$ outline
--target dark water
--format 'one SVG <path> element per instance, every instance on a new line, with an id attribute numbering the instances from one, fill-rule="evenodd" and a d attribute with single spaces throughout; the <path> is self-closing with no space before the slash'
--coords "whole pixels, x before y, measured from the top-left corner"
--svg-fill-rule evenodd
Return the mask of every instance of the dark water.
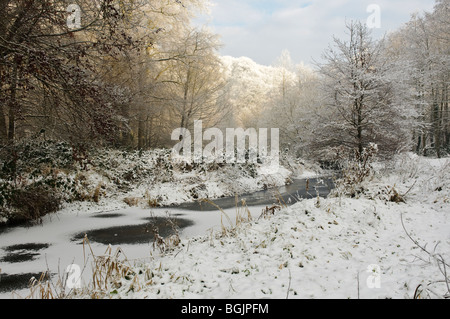
<path id="1" fill-rule="evenodd" d="M 31 261 L 40 256 L 39 251 L 43 250 L 49 247 L 49 244 L 30 243 L 26 244 L 22 244 L 9 246 L 2 248 L 2 249 L 7 252 L 7 255 L 0 259 L 0 262 L 5 263 L 19 263 Z M 42 273 L 33 273 L 11 274 L 1 273 L 0 271 L 0 293 L 13 291 L 26 288 L 30 286 L 30 279 L 33 277 L 40 280 Z M 47 274 L 44 278 L 48 278 Z"/>
<path id="2" fill-rule="evenodd" d="M 33 273 L 11 274 L 6 274 L 0 273 L 0 293 L 9 292 L 22 289 L 29 288 L 31 284 L 31 280 L 33 277 L 37 280 L 41 279 L 44 280 L 50 279 L 50 275 L 45 272 L 40 273 Z"/>
<path id="3" fill-rule="evenodd" d="M 249 194 L 245 194 L 238 197 L 239 205 L 241 200 L 245 200 L 246 206 L 259 206 L 270 205 L 278 203 L 278 199 L 279 197 L 283 204 L 290 205 L 294 204 L 302 199 L 314 198 L 318 196 L 322 197 L 326 197 L 334 187 L 333 179 L 329 178 L 314 178 L 310 179 L 295 179 L 291 184 L 274 189 L 263 190 Z M 176 207 L 180 209 L 194 211 L 212 211 L 217 210 L 217 207 L 207 202 L 194 202 L 192 203 L 185 203 Z M 226 209 L 236 207 L 236 197 L 230 197 L 228 198 L 224 198 L 212 200 L 216 205 L 223 209 Z"/>
<path id="4" fill-rule="evenodd" d="M 73 241 L 82 242 L 86 234 L 90 242 L 98 242 L 106 245 L 137 244 L 142 244 L 154 242 L 155 234 L 157 233 L 162 237 L 168 237 L 175 234 L 178 231 L 182 229 L 193 225 L 194 223 L 190 220 L 178 218 L 172 219 L 161 217 L 151 217 L 143 219 L 147 221 L 146 223 L 138 225 L 122 226 L 100 229 L 80 233 L 74 236 Z"/>
<path id="5" fill-rule="evenodd" d="M 17 263 L 34 260 L 35 258 L 41 254 L 37 252 L 47 248 L 51 245 L 47 244 L 30 243 L 28 244 L 23 244 L 8 246 L 2 249 L 7 252 L 7 255 L 1 258 L 0 262 Z"/>
<path id="6" fill-rule="evenodd" d="M 100 213 L 102 214 L 98 214 L 92 217 L 95 218 L 103 218 L 107 219 L 112 218 L 117 218 L 125 216 L 125 214 L 115 213 Z"/>

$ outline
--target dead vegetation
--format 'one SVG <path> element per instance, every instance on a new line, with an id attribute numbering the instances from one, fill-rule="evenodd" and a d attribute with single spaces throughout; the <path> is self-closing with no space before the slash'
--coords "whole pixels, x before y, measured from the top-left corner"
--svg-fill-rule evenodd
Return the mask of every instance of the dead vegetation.
<path id="1" fill-rule="evenodd" d="M 153 249 L 158 250 L 162 254 L 172 250 L 177 247 L 178 247 L 181 241 L 179 234 L 179 228 L 175 219 L 172 218 L 168 215 L 166 219 L 166 224 L 171 230 L 172 234 L 166 238 L 160 235 L 159 228 L 154 224 L 150 224 L 150 231 L 154 234 Z"/>
<path id="2" fill-rule="evenodd" d="M 50 188 L 41 186 L 30 186 L 25 188 L 15 190 L 12 194 L 10 203 L 14 210 L 15 214 L 11 218 L 11 222 L 33 221 L 41 223 L 42 217 L 50 213 L 56 212 L 60 209 L 61 203 L 61 199 L 57 194 L 57 193 Z"/>

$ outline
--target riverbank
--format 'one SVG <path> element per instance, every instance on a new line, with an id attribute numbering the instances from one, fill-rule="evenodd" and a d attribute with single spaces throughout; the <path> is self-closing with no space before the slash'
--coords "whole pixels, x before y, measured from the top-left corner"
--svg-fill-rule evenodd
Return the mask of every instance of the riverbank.
<path id="1" fill-rule="evenodd" d="M 90 203 L 105 211 L 129 207 L 155 208 L 171 206 L 204 198 L 213 199 L 245 194 L 274 187 L 279 187 L 290 183 L 295 178 L 317 176 L 321 171 L 318 166 L 284 155 L 280 159 L 280 165 L 268 166 L 262 162 L 237 164 L 203 163 L 196 164 L 179 161 L 172 157 L 171 150 L 131 151 L 123 151 L 106 149 L 80 153 L 67 144 L 45 141 L 29 145 L 20 145 L 10 152 L 18 155 L 10 158 L 7 154 L 1 159 L 0 166 L 4 167 L 0 179 L 0 224 L 13 224 L 31 221 L 40 221 L 43 216 L 59 211 L 68 206 L 83 206 L 82 203 Z"/>
<path id="2" fill-rule="evenodd" d="M 160 208 L 122 207 L 123 202 L 110 202 L 104 207 L 88 202 L 69 205 L 55 214 L 44 216 L 41 225 L 25 225 L 0 229 L 0 260 L 2 271 L 0 275 L 0 298 L 8 298 L 16 296 L 24 297 L 30 295 L 29 282 L 31 277 L 38 278 L 43 271 L 51 274 L 50 279 L 54 284 L 64 275 L 64 268 L 70 264 L 75 263 L 83 267 L 88 266 L 82 277 L 87 286 L 92 276 L 89 272 L 93 255 L 86 262 L 84 238 L 87 234 L 90 246 L 96 254 L 102 255 L 111 244 L 114 249 L 119 247 L 125 251 L 130 263 L 144 262 L 158 255 L 158 249 L 155 245 L 155 232 L 165 240 L 177 235 L 183 242 L 190 238 L 221 230 L 223 226 L 232 227 L 242 218 L 243 214 L 258 218 L 266 208 L 279 204 L 278 198 L 287 203 L 293 204 L 297 201 L 319 195 L 326 196 L 330 191 L 331 179 L 319 178 L 310 178 L 301 180 L 294 180 L 290 185 L 239 196 L 237 209 L 235 196 L 214 201 L 223 212 L 214 206 L 208 207 L 207 203 L 190 202 L 182 205 Z M 242 206 L 242 199 L 248 206 Z M 18 294 L 11 294 L 15 289 Z"/>
<path id="3" fill-rule="evenodd" d="M 428 159 L 407 155 L 397 159 L 390 168 L 381 168 L 372 180 L 365 182 L 363 192 L 352 198 L 341 196 L 317 199 L 307 199 L 280 211 L 241 223 L 235 227 L 224 229 L 216 233 L 187 239 L 181 242 L 178 247 L 154 260 L 131 268 L 130 276 L 113 280 L 109 289 L 100 295 L 104 298 L 257 298 L 327 298 L 350 299 L 383 298 L 406 299 L 415 297 L 428 298 L 441 298 L 448 295 L 443 268 L 450 260 L 450 234 L 447 229 L 450 224 L 450 159 Z M 80 298 L 89 297 L 90 292 L 75 297 Z M 391 196 L 395 192 L 401 197 Z"/>
<path id="4" fill-rule="evenodd" d="M 54 216 L 47 216 L 42 225 L 30 228 L 20 228 L 1 234 L 3 247 L 0 257 L 10 259 L 9 252 L 19 250 L 21 257 L 30 258 L 28 262 L 3 264 L 4 273 L 19 276 L 47 270 L 52 273 L 54 283 L 64 276 L 64 267 L 69 264 L 88 265 L 83 275 L 83 290 L 69 297 L 76 298 L 195 298 L 368 298 L 413 298 L 417 287 L 422 287 L 421 297 L 443 297 L 446 292 L 440 260 L 448 263 L 450 247 L 450 214 L 450 160 L 421 158 L 410 154 L 404 154 L 392 162 L 375 164 L 376 174 L 362 183 L 353 197 L 343 196 L 338 187 L 329 198 L 307 197 L 289 207 L 281 208 L 263 206 L 227 208 L 222 211 L 193 211 L 174 208 L 155 208 L 151 210 L 137 207 L 109 211 L 111 203 L 103 208 L 95 203 L 71 204 Z M 108 253 L 108 244 L 101 242 L 106 234 L 110 238 L 121 237 L 121 229 L 129 226 L 144 232 L 150 218 L 163 218 L 169 215 L 184 222 L 177 239 L 164 234 L 163 241 L 155 245 L 153 232 L 147 233 L 148 240 L 136 245 L 121 244 L 120 238 Z M 107 256 L 128 274 L 108 278 L 108 288 L 99 290 L 92 286 L 92 274 L 87 273 L 94 261 Z M 88 248 L 78 234 L 103 228 L 107 232 L 93 233 L 93 240 Z M 31 292 L 27 289 L 18 292 L 21 297 L 27 296 Z M 319 179 L 315 184 L 308 183 L 311 190 L 322 184 Z M 25 249 L 28 242 L 34 242 L 33 247 Z M 115 253 L 119 248 L 121 252 L 116 258 Z M 90 247 L 96 257 L 90 254 Z M 0 294 L 7 297 L 11 294 Z"/>

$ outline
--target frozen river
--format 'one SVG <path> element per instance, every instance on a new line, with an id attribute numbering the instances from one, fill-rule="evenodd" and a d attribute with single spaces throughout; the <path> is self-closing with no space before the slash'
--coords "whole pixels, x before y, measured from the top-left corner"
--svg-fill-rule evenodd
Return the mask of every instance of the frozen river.
<path id="1" fill-rule="evenodd" d="M 44 217 L 42 225 L 0 228 L 0 298 L 25 297 L 29 294 L 28 283 L 31 277 L 39 277 L 42 272 L 48 272 L 54 281 L 64 276 L 65 269 L 72 264 L 87 265 L 82 277 L 85 282 L 89 282 L 89 259 L 86 263 L 82 242 L 85 234 L 87 234 L 95 255 L 102 255 L 111 243 L 114 252 L 120 246 L 130 263 L 141 262 L 154 258 L 154 251 L 152 226 L 158 227 L 160 235 L 164 237 L 173 234 L 173 229 L 167 225 L 168 216 L 176 222 L 182 239 L 206 235 L 212 231 L 221 229 L 221 221 L 226 226 L 232 226 L 217 208 L 207 203 L 187 203 L 176 207 L 146 209 L 134 208 L 105 212 L 62 212 Z M 264 208 L 277 202 L 274 195 L 279 193 L 288 206 L 303 198 L 309 198 L 319 196 L 327 196 L 333 186 L 331 179 L 310 179 L 294 180 L 291 185 L 281 187 L 276 191 L 270 189 L 240 196 L 238 201 L 245 200 L 253 218 L 258 218 Z M 214 200 L 215 204 L 222 208 L 231 221 L 235 221 L 237 211 L 234 197 Z M 17 295 L 12 295 L 12 291 L 16 291 Z"/>

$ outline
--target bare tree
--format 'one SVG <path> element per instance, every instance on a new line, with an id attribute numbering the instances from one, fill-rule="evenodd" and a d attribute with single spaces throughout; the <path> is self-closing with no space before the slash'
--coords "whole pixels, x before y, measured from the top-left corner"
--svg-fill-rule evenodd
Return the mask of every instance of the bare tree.
<path id="1" fill-rule="evenodd" d="M 408 90 L 412 92 L 416 101 L 415 105 L 419 116 L 416 130 L 414 131 L 415 147 L 416 152 L 423 155 L 435 155 L 439 157 L 450 152 L 450 140 L 449 99 L 449 84 L 450 73 L 449 69 L 450 59 L 449 45 L 450 41 L 449 21 L 450 17 L 450 2 L 446 0 L 438 0 L 433 12 L 420 15 L 414 15 L 406 25 L 390 37 L 390 45 L 398 60 L 404 67 L 403 76 L 409 80 L 409 86 Z"/>
<path id="2" fill-rule="evenodd" d="M 131 13 L 139 8 L 142 3 L 135 1 L 132 5 L 116 0 L 76 1 L 81 9 L 82 23 L 75 29 L 68 24 L 68 17 L 71 13 L 67 11 L 68 4 L 75 1 L 5 0 L 1 2 L 2 9 L 0 15 L 0 79 L 1 85 L 0 112 L 0 136 L 10 142 L 36 131 L 45 130 L 49 136 L 71 139 L 75 141 L 90 140 L 95 136 L 111 137 L 116 129 L 116 120 L 115 103 L 120 102 L 120 97 L 111 85 L 102 81 L 99 76 L 98 63 L 108 57 L 112 59 L 117 58 L 126 50 L 134 49 L 142 44 L 143 39 L 134 38 L 132 31 L 133 24 L 129 20 Z"/>
<path id="3" fill-rule="evenodd" d="M 326 63 L 319 65 L 321 74 L 323 78 L 323 88 L 324 106 L 314 119 L 315 123 L 308 146 L 312 154 L 316 156 L 323 156 L 324 152 L 334 147 L 338 147 L 348 154 L 355 152 L 360 155 L 371 142 L 377 144 L 381 155 L 387 156 L 404 149 L 408 142 L 407 133 L 402 124 L 403 117 L 402 103 L 396 99 L 395 83 L 390 74 L 390 64 L 384 53 L 384 40 L 374 41 L 367 26 L 360 22 L 352 22 L 347 25 L 349 42 L 334 39 L 334 47 L 330 47 L 324 54 Z"/>
<path id="4" fill-rule="evenodd" d="M 215 126 L 226 115 L 227 109 L 224 105 L 219 105 L 221 95 L 224 94 L 225 82 L 223 74 L 223 68 L 216 52 L 218 45 L 216 36 L 206 31 L 199 31 L 194 29 L 189 31 L 185 37 L 182 45 L 177 48 L 179 59 L 170 63 L 170 75 L 165 81 L 168 85 L 167 93 L 170 97 L 170 118 L 178 122 L 175 123 L 176 127 L 184 128 L 188 128 L 193 125 L 194 120 L 203 120 L 207 126 Z"/>

